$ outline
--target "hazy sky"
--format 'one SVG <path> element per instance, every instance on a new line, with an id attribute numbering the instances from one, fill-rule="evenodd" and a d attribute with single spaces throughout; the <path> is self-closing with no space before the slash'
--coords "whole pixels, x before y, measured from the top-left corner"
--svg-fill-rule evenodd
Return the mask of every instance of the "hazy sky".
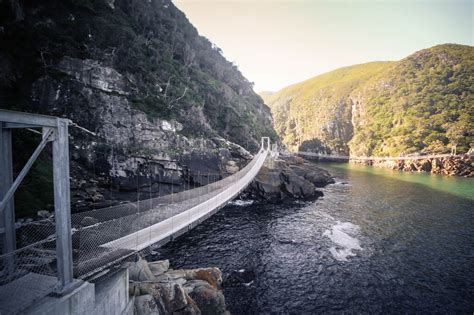
<path id="1" fill-rule="evenodd" d="M 397 1 L 384 0 L 372 1 L 358 0 L 354 1 L 284 0 L 173 0 L 177 7 L 182 10 L 201 35 L 205 36 L 222 49 L 225 57 L 237 64 L 242 73 L 255 84 L 255 91 L 270 90 L 274 91 L 286 86 L 343 66 L 378 60 L 398 60 L 418 50 L 443 43 L 454 43 L 474 45 L 474 0 L 458 1 L 454 0 L 420 1 L 411 0 Z"/>

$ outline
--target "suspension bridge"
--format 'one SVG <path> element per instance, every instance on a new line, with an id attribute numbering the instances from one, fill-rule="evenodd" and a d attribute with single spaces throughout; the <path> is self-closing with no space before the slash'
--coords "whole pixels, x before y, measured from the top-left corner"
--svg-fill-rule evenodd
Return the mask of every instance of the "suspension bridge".
<path id="1" fill-rule="evenodd" d="M 159 246 L 191 229 L 208 218 L 231 201 L 250 184 L 261 168 L 270 152 L 270 140 L 266 137 L 262 138 L 260 149 L 249 163 L 238 172 L 223 179 L 207 185 L 173 194 L 79 213 L 71 214 L 70 208 L 68 127 L 73 123 L 69 120 L 62 118 L 0 110 L 0 151 L 1 155 L 0 178 L 1 213 L 0 230 L 2 254 L 0 258 L 0 314 L 18 313 L 34 301 L 38 300 L 49 294 L 64 295 L 69 293 L 83 280 L 89 280 L 105 273 L 112 267 L 120 265 L 124 260 L 139 252 L 147 251 L 152 246 Z M 15 192 L 37 158 L 48 143 L 52 143 L 55 212 L 53 217 L 22 227 L 16 226 L 13 198 Z M 18 128 L 25 128 L 41 133 L 42 140 L 18 176 L 13 181 L 11 131 Z M 18 243 L 23 246 L 17 249 Z"/>

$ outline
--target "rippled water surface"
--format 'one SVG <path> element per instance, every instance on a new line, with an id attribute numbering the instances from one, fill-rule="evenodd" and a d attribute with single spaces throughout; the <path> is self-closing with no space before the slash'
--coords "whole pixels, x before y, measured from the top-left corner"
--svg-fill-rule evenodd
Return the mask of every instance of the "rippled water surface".
<path id="1" fill-rule="evenodd" d="M 474 180 L 461 178 L 442 179 L 420 174 L 404 174 L 368 168 L 326 166 L 336 178 L 337 183 L 324 188 L 324 197 L 314 202 L 286 205 L 268 205 L 241 203 L 227 207 L 193 230 L 160 250 L 160 255 L 169 258 L 174 268 L 217 266 L 224 272 L 224 291 L 228 308 L 234 314 L 277 313 L 337 313 L 345 311 L 351 313 L 460 313 L 473 314 L 474 308 Z"/>

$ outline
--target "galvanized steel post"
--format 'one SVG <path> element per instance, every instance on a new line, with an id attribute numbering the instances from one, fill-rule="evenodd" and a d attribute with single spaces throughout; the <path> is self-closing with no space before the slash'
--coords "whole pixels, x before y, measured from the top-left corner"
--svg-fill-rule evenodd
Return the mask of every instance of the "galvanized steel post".
<path id="1" fill-rule="evenodd" d="M 12 185 L 13 181 L 12 162 L 12 152 L 11 133 L 11 129 L 6 128 L 4 123 L 0 122 L 0 200 L 4 197 Z M 2 230 L 0 233 L 2 241 L 2 254 L 7 254 L 13 252 L 16 248 L 15 214 L 14 209 L 14 201 L 12 197 L 8 202 L 0 218 L 0 227 Z M 6 269 L 10 272 L 14 269 L 14 256 L 8 258 Z"/>
<path id="2" fill-rule="evenodd" d="M 69 289 L 73 282 L 72 244 L 71 235 L 70 195 L 69 153 L 68 136 L 68 128 L 69 120 L 57 118 L 57 127 L 53 144 L 53 166 L 54 188 L 55 217 L 56 221 L 56 244 L 58 271 L 59 280 L 58 293 L 64 292 Z"/>

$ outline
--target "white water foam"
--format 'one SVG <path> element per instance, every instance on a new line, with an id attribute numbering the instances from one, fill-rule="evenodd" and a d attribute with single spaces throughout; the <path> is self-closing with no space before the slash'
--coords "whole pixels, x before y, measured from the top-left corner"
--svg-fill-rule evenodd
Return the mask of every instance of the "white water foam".
<path id="1" fill-rule="evenodd" d="M 358 254 L 353 251 L 361 250 L 360 241 L 353 236 L 359 231 L 360 227 L 349 222 L 342 223 L 337 220 L 337 224 L 333 226 L 330 230 L 328 229 L 322 235 L 328 237 L 331 241 L 337 245 L 330 248 L 329 250 L 335 259 L 339 261 L 348 261 L 348 257 L 356 256 Z"/>
<path id="2" fill-rule="evenodd" d="M 242 200 L 236 199 L 238 200 L 235 200 L 229 203 L 232 205 L 237 206 L 247 206 L 252 204 L 255 202 L 252 200 Z"/>

